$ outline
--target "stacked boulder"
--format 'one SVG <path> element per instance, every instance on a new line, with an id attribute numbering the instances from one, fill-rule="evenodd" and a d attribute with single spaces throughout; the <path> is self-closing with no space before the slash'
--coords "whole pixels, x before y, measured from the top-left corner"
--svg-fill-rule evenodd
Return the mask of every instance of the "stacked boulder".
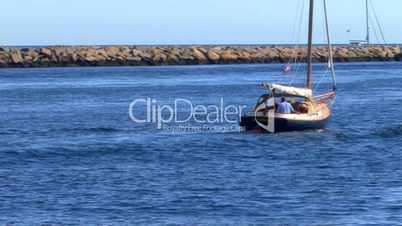
<path id="1" fill-rule="evenodd" d="M 4 47 L 0 48 L 0 67 L 55 67 L 78 66 L 132 66 L 175 65 L 222 64 L 263 63 L 276 63 L 287 62 L 293 59 L 297 59 L 300 61 L 305 60 L 307 52 L 305 48 L 295 48 L 280 46 L 50 46 L 52 47 L 32 48 L 14 48 Z M 402 61 L 401 46 L 337 46 L 333 48 L 335 61 L 342 62 L 369 61 Z M 313 54 L 313 59 L 317 62 L 323 62 L 327 61 L 328 52 L 326 47 L 314 47 Z"/>

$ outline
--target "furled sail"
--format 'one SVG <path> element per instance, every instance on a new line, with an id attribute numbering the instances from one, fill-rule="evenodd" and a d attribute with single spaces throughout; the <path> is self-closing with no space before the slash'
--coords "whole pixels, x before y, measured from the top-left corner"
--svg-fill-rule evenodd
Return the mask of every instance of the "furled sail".
<path id="1" fill-rule="evenodd" d="M 286 96 L 303 97 L 311 99 L 312 97 L 312 90 L 307 88 L 303 88 L 287 86 L 283 85 L 276 84 L 264 83 L 263 86 L 268 89 L 273 93 L 276 95 L 282 96 Z"/>

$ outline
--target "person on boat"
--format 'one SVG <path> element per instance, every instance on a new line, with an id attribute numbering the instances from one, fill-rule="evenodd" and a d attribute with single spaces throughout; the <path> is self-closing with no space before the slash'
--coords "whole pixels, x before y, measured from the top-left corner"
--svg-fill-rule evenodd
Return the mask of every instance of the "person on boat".
<path id="1" fill-rule="evenodd" d="M 282 102 L 278 103 L 276 112 L 278 113 L 287 114 L 295 113 L 295 111 L 292 105 L 286 101 L 285 97 L 281 97 L 281 101 Z"/>

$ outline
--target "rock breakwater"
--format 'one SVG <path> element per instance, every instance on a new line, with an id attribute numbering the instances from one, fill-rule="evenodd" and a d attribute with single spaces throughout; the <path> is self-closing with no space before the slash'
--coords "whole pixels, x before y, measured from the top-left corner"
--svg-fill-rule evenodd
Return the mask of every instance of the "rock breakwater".
<path id="1" fill-rule="evenodd" d="M 295 48 L 280 46 L 50 46 L 52 47 L 22 48 L 0 47 L 0 67 L 4 68 L 11 67 L 57 67 L 80 66 L 147 66 L 170 65 L 225 64 L 262 63 L 282 63 L 297 58 L 301 60 L 305 59 L 307 51 L 305 47 Z M 402 55 L 401 46 L 396 45 L 392 46 L 334 46 L 334 60 L 338 62 L 373 61 L 402 61 Z M 313 57 L 316 62 L 327 62 L 327 48 L 316 46 L 313 51 Z"/>

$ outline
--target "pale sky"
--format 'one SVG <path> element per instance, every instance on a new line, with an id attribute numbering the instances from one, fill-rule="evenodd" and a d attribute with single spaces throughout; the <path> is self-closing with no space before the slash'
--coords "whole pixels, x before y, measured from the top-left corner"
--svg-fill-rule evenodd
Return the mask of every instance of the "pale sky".
<path id="1" fill-rule="evenodd" d="M 302 2 L 304 2 L 304 20 L 297 27 L 301 27 L 304 32 L 300 41 L 304 41 L 306 29 L 308 0 L 2 0 L 0 18 L 0 45 L 73 45 L 80 44 L 84 45 L 105 44 L 278 44 L 291 43 L 298 39 L 294 27 L 296 15 L 300 15 Z M 365 31 L 364 0 L 327 0 L 329 13 L 332 37 L 334 43 L 345 43 L 352 39 L 364 39 Z M 371 0 L 382 25 L 387 43 L 402 43 L 402 0 Z M 316 0 L 316 23 L 315 42 L 323 42 L 322 0 Z M 373 32 L 373 40 L 377 41 Z M 346 32 L 350 28 L 350 33 Z"/>

